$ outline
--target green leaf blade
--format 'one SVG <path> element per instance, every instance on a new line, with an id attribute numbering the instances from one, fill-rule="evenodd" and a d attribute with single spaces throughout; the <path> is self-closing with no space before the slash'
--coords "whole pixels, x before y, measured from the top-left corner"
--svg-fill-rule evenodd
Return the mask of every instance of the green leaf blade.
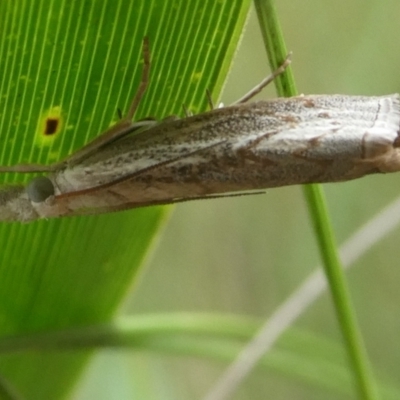
<path id="1" fill-rule="evenodd" d="M 228 70 L 249 6 L 249 0 L 222 1 L 188 2 L 172 1 L 167 3 L 161 0 L 84 2 L 22 0 L 0 4 L 1 27 L 0 60 L 3 73 L 0 79 L 0 129 L 2 145 L 0 155 L 2 165 L 31 162 L 48 163 L 60 160 L 92 139 L 117 120 L 117 108 L 125 110 L 132 98 L 139 83 L 142 69 L 142 40 L 146 35 L 150 38 L 151 58 L 150 84 L 136 117 L 154 116 L 160 119 L 170 114 L 181 114 L 182 102 L 196 112 L 206 109 L 206 88 L 218 94 Z M 2 289 L 0 293 L 0 327 L 2 335 L 19 334 L 106 321 L 112 317 L 138 273 L 148 252 L 168 214 L 168 209 L 159 207 L 105 215 L 35 222 L 29 225 L 0 224 L 2 246 L 0 272 Z M 27 399 L 64 398 L 85 364 L 88 353 L 58 354 L 27 354 L 10 355 L 0 360 L 0 371 Z M 50 118 L 60 118 L 59 130 L 53 135 L 44 135 L 43 121 Z M 31 177 L 7 173 L 1 182 L 25 182 Z"/>

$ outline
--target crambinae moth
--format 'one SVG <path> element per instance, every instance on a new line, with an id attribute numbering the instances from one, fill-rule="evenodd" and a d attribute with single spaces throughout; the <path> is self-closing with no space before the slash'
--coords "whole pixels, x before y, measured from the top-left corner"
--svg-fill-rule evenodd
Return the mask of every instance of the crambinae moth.
<path id="1" fill-rule="evenodd" d="M 133 122 L 133 117 L 149 80 L 149 59 L 148 40 L 144 39 L 144 64 L 142 81 L 127 113 L 120 121 L 87 145 L 62 161 L 48 166 L 29 164 L 0 168 L 0 172 L 47 172 L 46 176 L 33 178 L 27 186 L 17 185 L 0 187 L 0 220 L 26 222 L 42 218 L 105 213 L 139 207 L 224 196 L 229 193 L 242 192 L 296 184 L 346 181 L 374 173 L 394 172 L 400 170 L 399 138 L 400 116 L 400 102 L 398 94 L 378 97 L 335 95 L 313 95 L 244 103 L 254 92 L 234 105 L 181 119 L 169 118 L 159 122 L 148 120 Z M 282 72 L 278 70 L 271 78 Z"/>

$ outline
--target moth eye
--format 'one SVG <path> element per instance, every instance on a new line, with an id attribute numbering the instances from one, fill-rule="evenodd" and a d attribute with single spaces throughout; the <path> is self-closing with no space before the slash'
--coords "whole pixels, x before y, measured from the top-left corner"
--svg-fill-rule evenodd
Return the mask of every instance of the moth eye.
<path id="1" fill-rule="evenodd" d="M 31 180 L 26 189 L 29 198 L 32 202 L 39 203 L 44 201 L 55 193 L 53 184 L 49 178 L 45 177 L 38 177 Z"/>

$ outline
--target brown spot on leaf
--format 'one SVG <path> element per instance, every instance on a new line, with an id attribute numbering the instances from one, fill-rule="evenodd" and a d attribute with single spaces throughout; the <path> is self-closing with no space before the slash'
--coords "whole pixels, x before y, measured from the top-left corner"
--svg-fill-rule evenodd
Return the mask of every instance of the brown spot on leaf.
<path id="1" fill-rule="evenodd" d="M 39 147 L 51 145 L 59 134 L 63 131 L 64 120 L 62 115 L 61 106 L 55 106 L 45 110 L 39 117 L 35 134 L 35 142 Z"/>
<path id="2" fill-rule="evenodd" d="M 48 136 L 53 135 L 58 132 L 57 131 L 59 126 L 59 122 L 60 122 L 58 118 L 47 118 L 45 122 L 45 126 L 44 135 Z"/>

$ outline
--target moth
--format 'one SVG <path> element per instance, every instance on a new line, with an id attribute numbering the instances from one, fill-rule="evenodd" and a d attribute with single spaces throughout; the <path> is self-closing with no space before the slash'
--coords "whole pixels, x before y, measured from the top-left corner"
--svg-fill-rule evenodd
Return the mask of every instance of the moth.
<path id="1" fill-rule="evenodd" d="M 140 207 L 219 197 L 229 194 L 289 185 L 346 181 L 374 173 L 394 172 L 400 170 L 399 138 L 400 116 L 400 99 L 398 94 L 376 97 L 333 95 L 311 95 L 245 103 L 267 82 L 281 72 L 284 65 L 256 89 L 233 105 L 180 119 L 170 118 L 160 121 L 146 120 L 133 122 L 133 117 L 148 84 L 150 60 L 148 42 L 146 38 L 143 44 L 144 64 L 140 86 L 125 116 L 115 125 L 88 144 L 62 161 L 48 166 L 32 164 L 0 167 L 0 172 L 45 172 L 44 176 L 33 178 L 27 186 L 17 185 L 0 187 L 0 220 L 27 222 L 42 218 L 105 213 Z"/>

